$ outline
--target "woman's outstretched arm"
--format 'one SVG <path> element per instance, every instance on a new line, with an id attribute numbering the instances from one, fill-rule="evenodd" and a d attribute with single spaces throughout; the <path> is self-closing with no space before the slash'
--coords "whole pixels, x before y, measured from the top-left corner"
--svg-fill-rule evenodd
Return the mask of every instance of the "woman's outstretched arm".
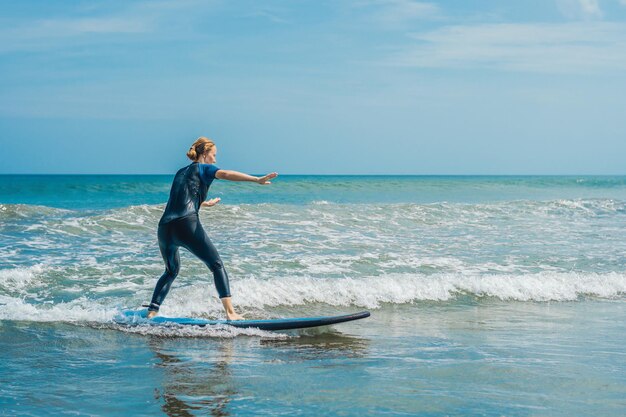
<path id="1" fill-rule="evenodd" d="M 270 180 L 277 177 L 279 175 L 275 172 L 271 173 L 261 177 L 257 177 L 236 171 L 228 170 L 223 170 L 221 169 L 216 172 L 216 178 L 224 180 L 235 181 L 244 181 L 255 182 L 262 185 L 270 184 Z"/>

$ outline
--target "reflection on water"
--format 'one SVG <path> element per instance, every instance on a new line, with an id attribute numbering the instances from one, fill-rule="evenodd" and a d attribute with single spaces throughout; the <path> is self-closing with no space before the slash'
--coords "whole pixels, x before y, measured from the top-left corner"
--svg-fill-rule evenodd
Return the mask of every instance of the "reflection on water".
<path id="1" fill-rule="evenodd" d="M 257 387 L 246 385 L 247 381 L 254 380 L 256 369 L 263 368 L 262 374 L 266 374 L 282 364 L 295 364 L 310 361 L 317 361 L 316 366 L 331 366 L 337 358 L 359 358 L 367 356 L 368 340 L 342 334 L 338 332 L 326 330 L 325 334 L 312 331 L 302 332 L 297 336 L 284 339 L 264 339 L 250 338 L 228 339 L 205 339 L 167 338 L 149 335 L 147 344 L 157 359 L 155 366 L 163 371 L 161 388 L 155 388 L 154 399 L 162 401 L 161 409 L 166 415 L 183 417 L 201 414 L 208 414 L 214 416 L 227 416 L 233 414 L 231 403 L 237 399 L 257 400 L 262 401 L 266 400 L 266 395 L 261 394 Z M 282 375 L 288 380 L 298 379 L 297 368 L 293 368 L 293 375 Z"/>
<path id="2" fill-rule="evenodd" d="M 206 347 L 212 350 L 211 355 L 206 358 L 193 356 L 194 351 L 172 344 L 173 340 L 180 343 L 187 344 L 185 340 L 155 337 L 151 336 L 148 345 L 160 361 L 156 366 L 163 369 L 165 373 L 162 390 L 155 389 L 155 395 L 157 399 L 162 398 L 164 402 L 161 408 L 167 416 L 192 416 L 194 410 L 203 410 L 213 416 L 226 416 L 231 415 L 226 409 L 233 396 L 237 394 L 231 376 L 230 364 L 233 358 L 233 339 L 226 339 L 211 343 L 206 343 Z M 198 348 L 196 340 L 192 345 Z"/>
<path id="3" fill-rule="evenodd" d="M 304 360 L 309 360 L 332 359 L 339 357 L 346 358 L 354 358 L 363 357 L 367 354 L 368 340 L 358 337 L 345 335 L 339 332 L 334 331 L 323 333 L 315 334 L 315 331 L 308 330 L 301 333 L 301 336 L 287 339 L 278 339 L 260 340 L 260 345 L 267 348 L 272 348 L 280 351 L 282 355 L 288 355 L 289 359 L 297 358 Z"/>

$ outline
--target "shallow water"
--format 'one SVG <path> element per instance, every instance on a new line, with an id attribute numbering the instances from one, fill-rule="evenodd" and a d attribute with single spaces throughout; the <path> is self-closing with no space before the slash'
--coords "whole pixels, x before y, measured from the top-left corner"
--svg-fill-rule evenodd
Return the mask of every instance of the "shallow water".
<path id="1" fill-rule="evenodd" d="M 622 415 L 626 404 L 626 364 L 624 353 L 626 311 L 623 302 L 590 300 L 564 303 L 527 303 L 486 300 L 468 304 L 427 303 L 411 306 L 387 306 L 377 310 L 371 319 L 322 331 L 278 337 L 270 335 L 197 335 L 190 337 L 130 334 L 97 325 L 3 321 L 0 348 L 4 352 L 2 409 L 5 414 L 57 415 L 71 411 L 93 415 L 154 415 L 162 413 L 169 415 L 358 415 L 369 414 L 416 415 Z"/>
<path id="2" fill-rule="evenodd" d="M 361 321 L 299 332 L 141 326 L 131 328 L 115 325 L 111 320 L 121 310 L 147 302 L 163 266 L 156 243 L 156 228 L 172 177 L 94 176 L 0 176 L 0 415 L 88 415 L 315 415 L 324 414 L 351 415 L 623 415 L 626 410 L 626 211 L 626 177 L 281 177 L 270 187 L 215 182 L 209 194 L 223 197 L 221 205 L 201 212 L 201 219 L 220 252 L 230 274 L 235 304 L 249 318 L 326 315 L 369 309 L 373 316 Z M 207 267 L 183 252 L 183 267 L 162 309 L 162 315 L 223 317 Z"/>

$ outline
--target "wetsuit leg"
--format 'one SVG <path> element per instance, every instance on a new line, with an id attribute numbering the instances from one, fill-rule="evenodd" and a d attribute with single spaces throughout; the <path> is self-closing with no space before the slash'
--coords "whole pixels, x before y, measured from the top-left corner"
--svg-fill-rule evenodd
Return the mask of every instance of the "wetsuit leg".
<path id="1" fill-rule="evenodd" d="M 181 236 L 181 242 L 190 252 L 203 261 L 213 274 L 215 286 L 220 298 L 230 297 L 229 279 L 220 257 L 216 249 L 200 223 L 198 218 L 190 217 L 188 221 L 190 228 L 185 230 L 185 237 Z"/>
<path id="2" fill-rule="evenodd" d="M 179 247 L 176 243 L 171 228 L 172 225 L 167 225 L 159 226 L 158 232 L 159 246 L 161 253 L 165 263 L 165 271 L 158 281 L 155 288 L 148 311 L 158 311 L 180 269 L 180 262 Z"/>

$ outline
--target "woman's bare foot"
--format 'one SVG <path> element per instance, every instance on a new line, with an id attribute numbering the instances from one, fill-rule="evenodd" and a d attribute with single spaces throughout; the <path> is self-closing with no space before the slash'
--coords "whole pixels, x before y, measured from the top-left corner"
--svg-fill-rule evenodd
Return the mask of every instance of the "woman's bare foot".
<path id="1" fill-rule="evenodd" d="M 148 319 L 151 319 L 157 315 L 159 313 L 156 311 L 148 311 L 147 316 Z"/>
<path id="2" fill-rule="evenodd" d="M 221 299 L 224 308 L 226 313 L 227 319 L 227 320 L 231 321 L 236 320 L 242 320 L 245 318 L 235 312 L 233 306 L 232 307 L 231 297 L 226 297 Z"/>
<path id="3" fill-rule="evenodd" d="M 227 318 L 228 321 L 243 320 L 244 320 L 244 317 L 234 312 L 230 314 L 228 313 L 226 314 Z"/>

